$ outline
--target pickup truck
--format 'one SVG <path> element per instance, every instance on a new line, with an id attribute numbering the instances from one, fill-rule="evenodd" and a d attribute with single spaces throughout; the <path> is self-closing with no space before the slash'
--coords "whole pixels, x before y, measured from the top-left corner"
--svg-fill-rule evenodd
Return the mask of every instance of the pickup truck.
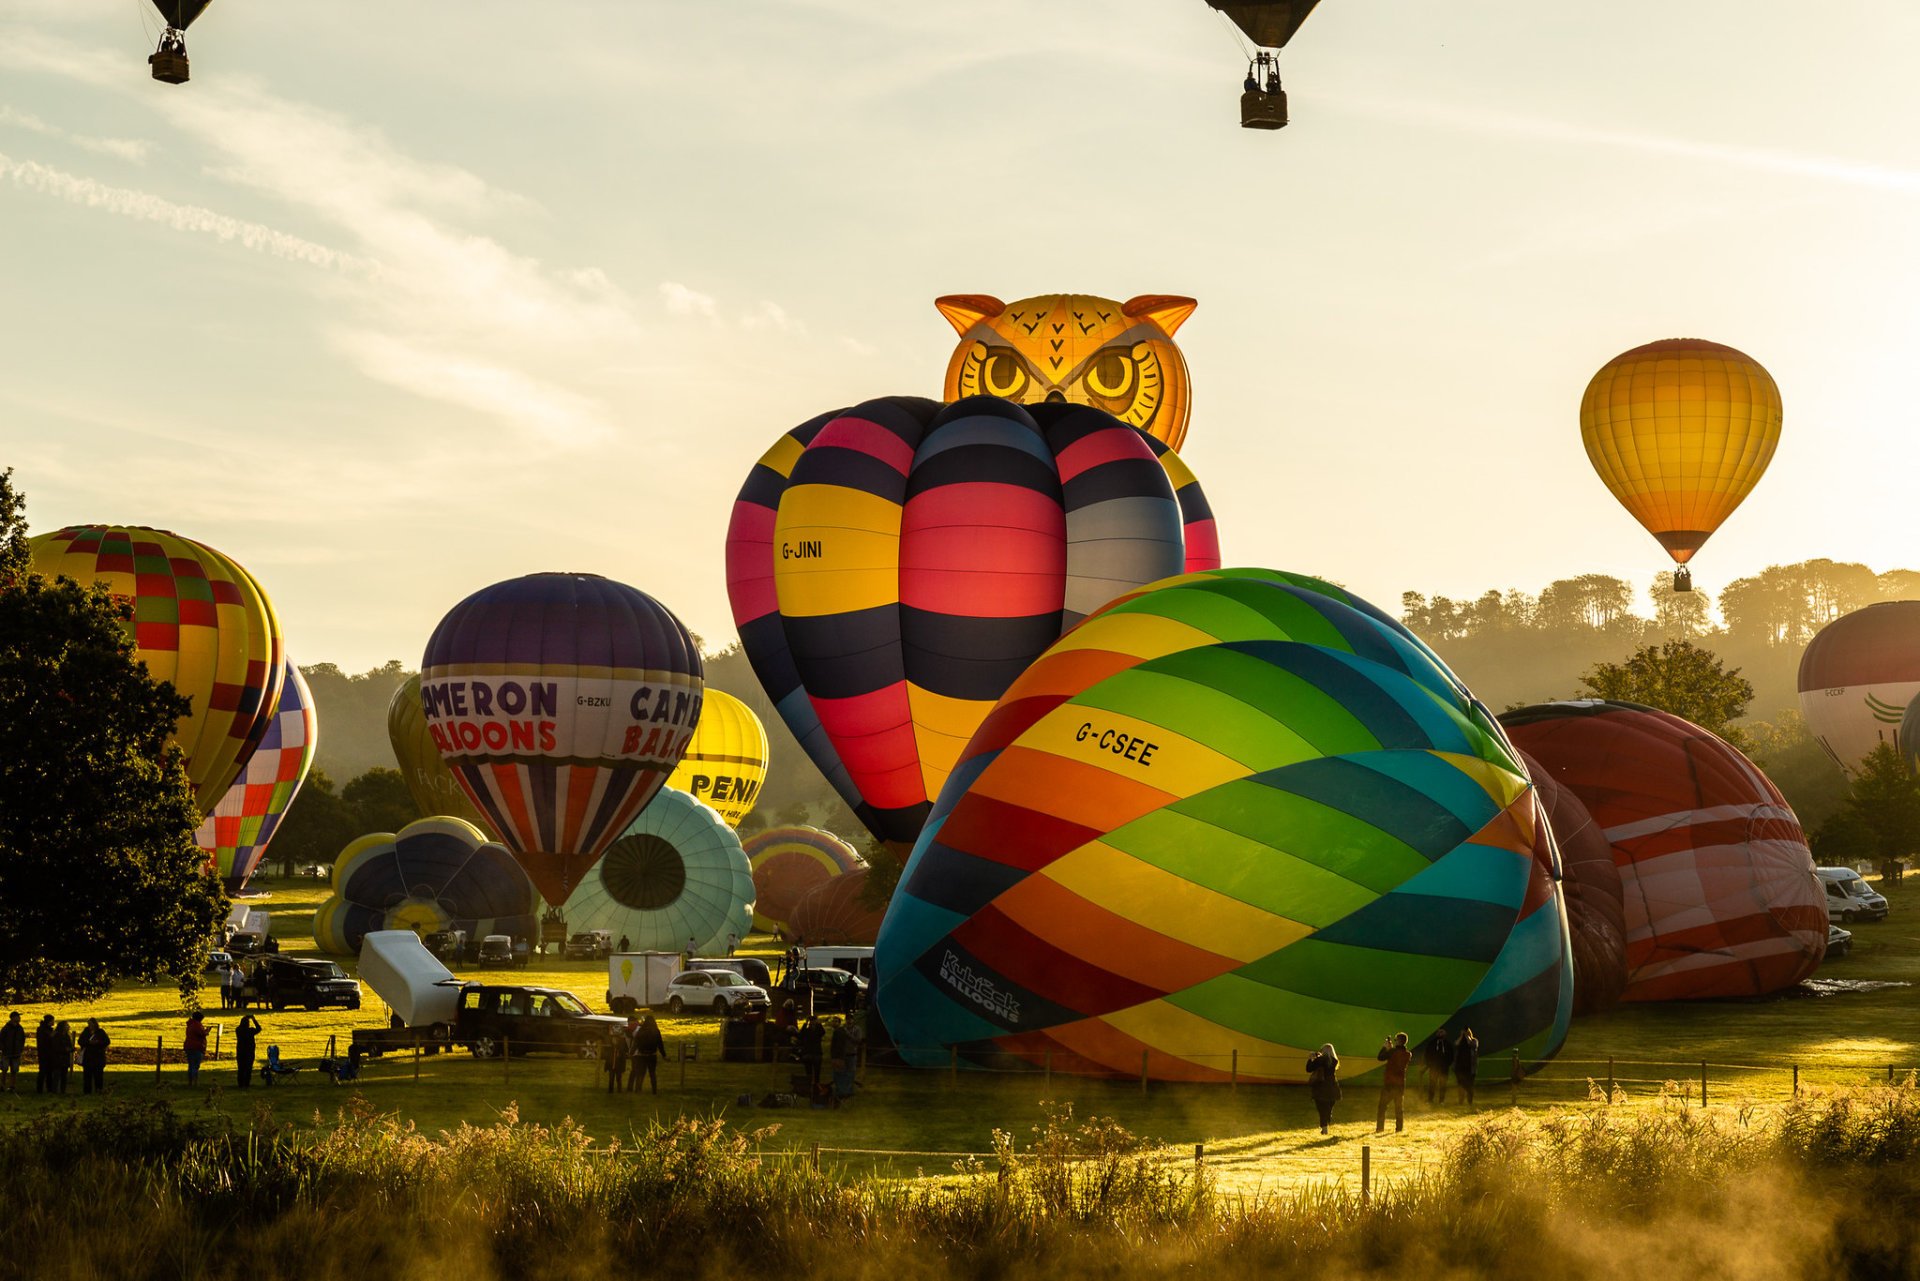
<path id="1" fill-rule="evenodd" d="M 598 1056 L 610 1033 L 625 1028 L 624 1018 L 593 1014 L 579 998 L 563 990 L 532 986 L 461 984 L 451 1022 L 436 1021 L 423 1028 L 402 1027 L 354 1029 L 352 1044 L 370 1054 L 409 1049 L 418 1041 L 431 1051 L 458 1046 L 465 1046 L 475 1057 L 488 1058 L 509 1052 L 514 1055 L 552 1053 L 589 1057 Z"/>

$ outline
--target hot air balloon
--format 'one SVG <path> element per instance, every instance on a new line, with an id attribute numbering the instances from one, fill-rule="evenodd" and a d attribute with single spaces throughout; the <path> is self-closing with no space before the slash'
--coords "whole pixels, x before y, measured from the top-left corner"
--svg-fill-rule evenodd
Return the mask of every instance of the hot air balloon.
<path id="1" fill-rule="evenodd" d="M 471 823 L 493 838 L 489 823 L 468 796 L 441 755 L 429 729 L 421 701 L 419 675 L 411 675 L 395 690 L 387 711 L 388 735 L 395 759 L 410 794 L 422 815 L 455 817 Z"/>
<path id="2" fill-rule="evenodd" d="M 1149 438 L 1096 409 L 1071 404 L 1016 405 L 986 396 L 945 405 L 908 398 L 881 399 L 815 419 L 788 433 L 754 468 L 736 502 L 728 539 L 728 587 L 742 644 L 764 688 L 804 749 L 876 837 L 909 845 L 962 745 L 1005 687 L 1063 631 L 1115 595 L 1156 579 L 1218 563 L 1212 520 L 1201 501 L 1182 511 L 1170 477 L 1176 454 L 1159 459 Z"/>
<path id="3" fill-rule="evenodd" d="M 269 599 L 246 570 L 217 550 L 168 532 L 141 527 L 75 526 L 29 540 L 34 570 L 48 577 L 64 576 L 82 584 L 99 582 L 133 610 L 127 625 L 137 656 L 154 679 L 168 682 L 192 703 L 176 728 L 173 741 L 181 748 L 203 817 L 219 803 L 268 729 L 283 686 L 285 667 L 279 622 Z"/>
<path id="4" fill-rule="evenodd" d="M 1815 635 L 1801 657 L 1797 681 L 1801 710 L 1808 728 L 1839 767 L 1851 775 L 1869 753 L 1883 743 L 1894 743 L 1904 753 L 1911 754 L 1911 747 L 1899 737 L 1907 707 L 1920 692 L 1920 600 L 1897 600 L 1870 605 L 1837 618 Z"/>
<path id="5" fill-rule="evenodd" d="M 870 869 L 863 866 L 839 876 L 828 878 L 807 891 L 794 906 L 789 914 L 787 936 L 814 945 L 873 946 L 882 922 L 885 909 L 869 906 L 864 899 Z"/>
<path id="6" fill-rule="evenodd" d="M 1182 576 L 1117 599 L 1061 638 L 1011 685 L 971 738 L 911 854 L 877 940 L 878 1008 L 903 1055 L 919 1064 L 1046 1059 L 1056 1070 L 1195 1081 L 1284 1080 L 1300 1080 L 1309 1046 L 1373 1046 L 1389 1030 L 1422 1040 L 1471 1002 L 1518 991 L 1537 976 L 1520 960 L 1489 986 L 1536 881 L 1534 792 L 1496 723 L 1425 646 L 1387 615 L 1330 583 L 1275 571 L 1245 569 Z M 1560 1013 L 1548 1011 L 1549 1027 L 1519 1029 L 1546 1048 Z M 1351 1072 L 1375 1066 L 1355 1054 Z"/>
<path id="7" fill-rule="evenodd" d="M 1517 1053 L 1524 1070 L 1533 1071 L 1557 1054 L 1567 1037 L 1574 1006 L 1575 976 L 1566 903 L 1560 887 L 1562 873 L 1553 834 L 1540 814 L 1533 827 L 1533 864 L 1524 897 L 1508 939 L 1480 984 L 1445 1025 L 1454 1039 L 1465 1029 L 1474 1030 L 1483 1057 Z"/>
<path id="8" fill-rule="evenodd" d="M 1593 375 L 1579 410 L 1583 442 L 1592 466 L 1619 502 L 1658 540 L 1675 562 L 1674 591 L 1692 591 L 1688 561 L 1751 491 L 1765 471 L 1779 441 L 1783 404 L 1772 376 L 1757 362 L 1731 347 L 1698 339 L 1669 339 L 1623 352 Z"/>
<path id="9" fill-rule="evenodd" d="M 317 745 L 317 729 L 312 696 L 299 670 L 289 659 L 275 712 L 264 736 L 235 781 L 196 832 L 196 842 L 208 855 L 210 867 L 231 894 L 239 892 L 259 865 L 279 823 L 307 776 Z"/>
<path id="10" fill-rule="evenodd" d="M 1286 96 L 1281 87 L 1275 51 L 1287 45 L 1319 0 L 1206 0 L 1212 8 L 1224 14 L 1257 49 L 1249 64 L 1242 100 L 1242 126 L 1247 128 L 1280 129 L 1288 123 Z"/>
<path id="11" fill-rule="evenodd" d="M 682 791 L 663 788 L 586 875 L 563 906 L 570 930 L 601 930 L 629 939 L 633 949 L 641 951 L 683 951 L 692 939 L 697 951 L 723 950 L 729 934 L 744 938 L 752 922 L 754 887 L 750 866 L 737 836 L 716 811 Z"/>
<path id="12" fill-rule="evenodd" d="M 156 80 L 172 84 L 186 83 L 189 78 L 189 64 L 185 42 L 185 31 L 210 4 L 212 0 L 151 0 L 165 25 L 158 47 L 149 58 L 152 77 Z"/>
<path id="13" fill-rule="evenodd" d="M 789 913 L 806 894 L 829 879 L 864 868 L 865 861 L 851 845 L 832 833 L 808 825 L 771 828 L 750 837 L 743 845 L 750 862 L 756 893 L 753 929 L 769 933 L 784 933 Z"/>
<path id="14" fill-rule="evenodd" d="M 1769 779 L 1739 751 L 1704 729 L 1669 713 L 1629 703 L 1591 700 L 1543 704 L 1506 713 L 1501 718 L 1511 739 L 1584 804 L 1611 844 L 1621 880 L 1627 935 L 1627 1002 L 1756 996 L 1792 986 L 1813 972 L 1823 958 L 1827 931 L 1825 900 L 1799 820 Z"/>
<path id="15" fill-rule="evenodd" d="M 671 612 L 637 589 L 596 575 L 543 572 L 485 587 L 459 603 L 437 626 L 425 649 L 420 694 L 429 732 L 455 776 L 550 904 L 565 903 L 586 872 L 656 793 L 683 755 L 701 712 L 703 665 L 694 639 Z"/>
<path id="16" fill-rule="evenodd" d="M 1062 400 L 1103 410 L 1176 450 L 1183 446 L 1191 415 L 1191 384 L 1187 364 L 1172 336 L 1198 306 L 1192 297 L 1144 294 L 1124 302 L 1091 295 L 1055 294 L 1024 298 L 1009 304 L 987 295 L 952 295 L 936 298 L 935 305 L 960 337 L 947 369 L 944 396 L 950 402 L 983 393 L 1026 405 Z"/>
<path id="17" fill-rule="evenodd" d="M 1615 864 L 1612 845 L 1579 798 L 1557 781 L 1552 772 L 1523 751 L 1521 756 L 1536 787 L 1540 807 L 1555 840 L 1562 867 L 1561 888 L 1566 905 L 1574 977 L 1573 1014 L 1590 1014 L 1611 1008 L 1619 1002 L 1627 983 L 1627 931 L 1621 871 Z"/>
<path id="18" fill-rule="evenodd" d="M 352 841 L 335 859 L 332 880 L 333 893 L 314 914 L 315 946 L 333 955 L 357 955 L 365 932 L 386 929 L 411 929 L 421 934 L 444 930 L 464 930 L 473 941 L 493 932 L 527 938 L 537 931 L 535 889 L 507 847 L 489 840 L 478 827 L 452 817 L 429 817 L 408 824 L 398 833 L 373 833 Z"/>
<path id="19" fill-rule="evenodd" d="M 705 690 L 700 719 L 682 760 L 668 779 L 667 786 L 683 791 L 718 810 L 729 826 L 736 828 L 753 808 L 768 771 L 769 745 L 764 727 L 749 707 L 731 694 L 710 687 Z"/>
<path id="20" fill-rule="evenodd" d="M 1900 723 L 1898 734 L 1899 749 L 1910 774 L 1920 773 L 1920 694 L 1916 694 L 1914 698 L 1909 701 Z"/>

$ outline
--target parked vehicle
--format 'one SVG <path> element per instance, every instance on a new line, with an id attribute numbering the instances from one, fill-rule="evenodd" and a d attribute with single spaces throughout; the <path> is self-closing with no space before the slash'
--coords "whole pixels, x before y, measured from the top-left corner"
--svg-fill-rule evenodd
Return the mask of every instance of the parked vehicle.
<path id="1" fill-rule="evenodd" d="M 803 950 L 806 968 L 835 968 L 845 970 L 856 975 L 870 983 L 873 978 L 873 957 L 874 949 L 870 946 L 855 946 L 824 945 L 807 947 Z"/>
<path id="2" fill-rule="evenodd" d="M 463 958 L 467 950 L 468 938 L 466 931 L 449 929 L 430 932 L 422 940 L 428 951 L 440 959 L 458 961 Z"/>
<path id="3" fill-rule="evenodd" d="M 1826 955 L 1827 960 L 1845 959 L 1850 953 L 1853 939 L 1852 933 L 1838 925 L 1830 923 L 1829 928 Z"/>
<path id="4" fill-rule="evenodd" d="M 866 1005 L 867 983 L 847 970 L 831 967 L 790 970 L 769 994 L 775 1002 L 793 999 L 799 1009 L 806 1009 L 807 995 L 810 991 L 815 1011 L 833 1010 L 850 1013 Z"/>
<path id="5" fill-rule="evenodd" d="M 483 968 L 500 968 L 512 966 L 515 962 L 514 942 L 510 935 L 497 934 L 484 937 L 480 944 L 476 963 Z"/>
<path id="6" fill-rule="evenodd" d="M 249 986 L 275 1011 L 283 1010 L 289 1006 L 302 1006 L 311 1011 L 328 1005 L 357 1010 L 361 1005 L 361 986 L 336 963 L 326 960 L 270 955 L 255 959 L 249 971 Z"/>
<path id="7" fill-rule="evenodd" d="M 579 959 L 588 960 L 603 959 L 613 952 L 613 939 L 610 931 L 602 929 L 575 933 L 566 941 L 562 953 L 563 959 L 575 960 Z"/>
<path id="8" fill-rule="evenodd" d="M 236 961 L 232 954 L 223 950 L 214 950 L 209 952 L 206 964 L 204 968 L 205 973 L 223 975 L 235 965 Z"/>
<path id="9" fill-rule="evenodd" d="M 667 1005 L 670 1012 L 678 1014 L 688 1009 L 698 1010 L 709 1009 L 722 1017 L 768 1008 L 769 996 L 765 989 L 749 983 L 738 974 L 728 970 L 693 969 L 676 975 L 668 990 Z"/>
<path id="10" fill-rule="evenodd" d="M 1840 867 L 1820 867 L 1816 872 L 1825 889 L 1829 919 L 1852 923 L 1858 921 L 1879 921 L 1888 915 L 1888 903 L 1884 897 L 1869 887 L 1855 869 Z"/>
<path id="11" fill-rule="evenodd" d="M 688 961 L 685 968 L 725 971 L 730 971 L 739 975 L 747 981 L 764 989 L 771 989 L 773 980 L 771 972 L 766 962 L 756 957 L 728 957 L 724 958 L 695 958 Z"/>

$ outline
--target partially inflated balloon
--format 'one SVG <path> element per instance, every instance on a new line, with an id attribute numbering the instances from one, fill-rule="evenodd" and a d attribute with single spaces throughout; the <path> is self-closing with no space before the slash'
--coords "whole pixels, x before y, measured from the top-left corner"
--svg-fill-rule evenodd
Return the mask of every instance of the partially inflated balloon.
<path id="1" fill-rule="evenodd" d="M 459 782 L 522 864 L 548 903 L 564 903 L 586 873 L 661 787 L 683 755 L 701 711 L 704 667 L 695 642 L 676 616 L 643 592 L 606 578 L 586 574 L 542 573 L 495 584 L 461 601 L 437 626 L 426 648 L 421 675 L 422 706 L 429 732 Z"/>
<path id="2" fill-rule="evenodd" d="M 756 889 L 756 903 L 753 926 L 758 932 L 783 933 L 789 913 L 807 893 L 827 880 L 866 867 L 865 862 L 853 847 L 833 833 L 812 827 L 794 826 L 768 829 L 750 837 L 744 844 Z"/>
<path id="3" fill-rule="evenodd" d="M 1241 1079 L 1299 1080 L 1309 1046 L 1370 1047 L 1395 1029 L 1420 1042 L 1470 1002 L 1513 990 L 1515 983 L 1485 984 L 1514 933 L 1536 875 L 1534 793 L 1496 723 L 1428 649 L 1383 612 L 1322 581 L 1261 569 L 1181 576 L 1120 598 L 1060 639 L 1007 690 L 967 746 L 907 863 L 876 946 L 879 1009 L 903 1054 L 916 1063 L 1049 1057 L 1056 1070 L 1225 1082 L 1237 1054 Z M 1370 1055 L 1349 1054 L 1353 1073 L 1373 1068 Z M 1534 976 L 1519 962 L 1511 974 L 1522 985 Z"/>
<path id="4" fill-rule="evenodd" d="M 1544 821 L 1535 821 L 1533 837 L 1533 866 L 1521 907 L 1508 939 L 1485 977 L 1446 1026 L 1455 1038 L 1465 1029 L 1474 1031 L 1483 1056 L 1505 1055 L 1516 1051 L 1523 1067 L 1531 1071 L 1556 1055 L 1564 1043 L 1573 1013 L 1575 977 L 1565 900 L 1560 891 L 1561 871 L 1552 832 Z"/>
<path id="5" fill-rule="evenodd" d="M 1627 931 L 1627 1002 L 1755 996 L 1792 986 L 1813 972 L 1824 956 L 1827 928 L 1825 901 L 1799 821 L 1773 784 L 1742 753 L 1706 730 L 1665 712 L 1629 703 L 1591 700 L 1545 704 L 1503 714 L 1509 736 L 1584 804 L 1611 843 L 1620 874 Z"/>
<path id="6" fill-rule="evenodd" d="M 1566 903 L 1574 977 L 1574 1014 L 1588 1014 L 1611 1008 L 1619 1002 L 1627 983 L 1627 932 L 1621 871 L 1615 864 L 1612 845 L 1579 798 L 1557 781 L 1552 772 L 1524 752 L 1520 753 L 1535 784 L 1541 808 L 1559 851 L 1562 871 L 1561 889 Z"/>
<path id="7" fill-rule="evenodd" d="M 717 812 L 682 791 L 664 788 L 587 874 L 565 904 L 564 912 L 570 931 L 603 929 L 640 951 L 723 951 L 729 935 L 744 939 L 752 920 L 754 888 L 750 867 L 739 840 Z"/>
<path id="8" fill-rule="evenodd" d="M 1909 701 L 1900 723 L 1899 732 L 1899 749 L 1910 773 L 1920 773 L 1920 692 Z"/>
<path id="9" fill-rule="evenodd" d="M 789 914 L 785 936 L 807 945 L 873 946 L 882 923 L 885 909 L 869 906 L 865 897 L 870 870 L 863 866 L 845 874 L 827 879 L 805 893 Z"/>
<path id="10" fill-rule="evenodd" d="M 1866 756 L 1883 743 L 1895 743 L 1908 705 L 1920 694 L 1920 600 L 1899 600 L 1871 605 L 1839 617 L 1816 634 L 1803 654 L 1798 671 L 1799 700 L 1807 727 L 1837 764 L 1851 775 Z"/>
<path id="11" fill-rule="evenodd" d="M 728 693 L 709 687 L 705 691 L 699 722 L 682 760 L 668 780 L 668 786 L 685 792 L 717 810 L 731 827 L 736 827 L 752 810 L 768 771 L 769 745 L 764 726 L 748 706 Z"/>
<path id="12" fill-rule="evenodd" d="M 530 938 L 536 928 L 534 888 L 510 851 L 467 822 L 450 817 L 429 817 L 410 823 L 398 833 L 373 833 L 353 841 L 334 860 L 332 894 L 314 914 L 315 946 L 334 955 L 356 955 L 365 932 L 386 929 L 412 929 L 421 934 L 441 930 L 464 930 L 473 942 L 492 932 Z"/>
<path id="13" fill-rule="evenodd" d="M 728 587 L 742 644 L 762 684 L 801 745 L 873 833 L 884 841 L 910 843 L 963 744 L 1006 686 L 1064 630 L 1117 594 L 1166 576 L 1218 562 L 1212 522 L 1202 503 L 1183 514 L 1170 468 L 1191 479 L 1169 451 L 1164 465 L 1146 436 L 1099 411 L 1076 405 L 1018 406 L 986 396 L 946 405 L 904 398 L 874 401 L 813 420 L 789 433 L 756 465 L 736 503 L 728 539 Z M 1188 542 L 1189 519 L 1203 529 L 1202 546 Z"/>
<path id="14" fill-rule="evenodd" d="M 1779 438 L 1783 413 L 1779 390 L 1764 367 L 1734 348 L 1698 339 L 1672 339 L 1646 344 L 1617 356 L 1592 377 L 1579 412 L 1583 441 L 1594 469 L 1622 505 L 1660 542 L 1676 563 L 1684 565 L 1750 492 L 1767 468 Z"/>
<path id="15" fill-rule="evenodd" d="M 247 571 L 217 550 L 168 532 L 140 527 L 76 526 L 30 539 L 34 571 L 50 577 L 63 575 L 85 585 L 98 581 L 133 610 L 127 627 L 151 678 L 168 682 L 193 705 L 174 730 L 202 815 L 213 811 L 267 731 L 284 682 L 284 657 L 279 623 L 270 601 Z"/>
<path id="16" fill-rule="evenodd" d="M 412 675 L 397 688 L 388 706 L 387 723 L 390 743 L 400 771 L 415 805 L 423 815 L 455 817 L 470 823 L 487 833 L 491 827 L 443 759 L 430 731 L 422 706 L 419 675 Z"/>
<path id="17" fill-rule="evenodd" d="M 229 893 L 240 891 L 261 861 L 282 817 L 307 776 L 317 745 L 317 726 L 311 694 L 299 669 L 288 660 L 275 713 L 264 736 L 237 779 L 196 832 L 196 840 Z"/>

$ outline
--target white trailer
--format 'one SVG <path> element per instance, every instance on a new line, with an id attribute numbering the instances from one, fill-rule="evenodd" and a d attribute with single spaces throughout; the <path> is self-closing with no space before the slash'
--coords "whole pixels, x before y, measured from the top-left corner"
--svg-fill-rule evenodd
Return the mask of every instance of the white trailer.
<path id="1" fill-rule="evenodd" d="M 640 1008 L 663 1005 L 668 1000 L 668 990 L 674 978 L 680 971 L 680 957 L 679 953 L 651 951 L 647 952 L 615 952 L 608 959 L 609 977 L 607 999 L 608 1008 L 618 1011 L 626 1000 Z"/>
<path id="2" fill-rule="evenodd" d="M 873 956 L 874 948 L 867 946 L 847 946 L 823 945 L 804 948 L 804 957 L 807 968 L 839 968 L 855 974 L 872 983 L 874 977 Z"/>
<path id="3" fill-rule="evenodd" d="M 369 931 L 363 938 L 358 974 L 408 1028 L 426 1029 L 438 1024 L 450 1027 L 456 1022 L 462 984 L 428 949 L 412 930 Z"/>

